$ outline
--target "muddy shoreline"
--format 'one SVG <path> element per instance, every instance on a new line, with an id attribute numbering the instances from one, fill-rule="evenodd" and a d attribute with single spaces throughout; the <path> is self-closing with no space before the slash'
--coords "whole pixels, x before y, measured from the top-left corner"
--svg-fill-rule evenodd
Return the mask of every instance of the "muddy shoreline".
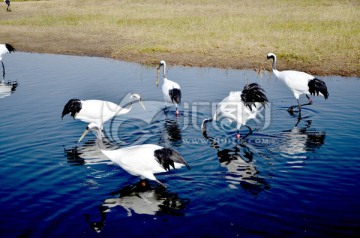
<path id="1" fill-rule="evenodd" d="M 40 47 L 35 47 L 23 46 L 17 47 L 18 51 L 38 53 L 60 54 L 69 55 L 110 58 L 112 59 L 149 65 L 155 65 L 162 59 L 166 60 L 168 65 L 172 65 L 194 67 L 206 67 L 228 69 L 258 70 L 260 65 L 264 66 L 266 70 L 271 71 L 271 62 L 266 60 L 266 53 L 262 56 L 250 56 L 245 58 L 239 58 L 229 55 L 207 55 L 203 54 L 199 55 L 195 54 L 185 54 L 159 53 L 155 52 L 151 54 L 136 54 L 128 52 L 123 52 L 118 55 L 114 55 L 110 49 L 81 46 L 83 47 L 65 45 L 67 47 L 59 47 L 58 43 L 56 47 L 47 46 L 46 48 Z M 343 65 L 339 62 L 328 61 L 326 62 L 314 62 L 311 64 L 299 61 L 295 63 L 291 62 L 287 62 L 279 58 L 277 68 L 280 70 L 287 70 L 287 69 L 303 71 L 318 76 L 328 76 L 332 75 L 336 76 L 353 77 L 360 77 L 360 69 L 347 65 Z"/>

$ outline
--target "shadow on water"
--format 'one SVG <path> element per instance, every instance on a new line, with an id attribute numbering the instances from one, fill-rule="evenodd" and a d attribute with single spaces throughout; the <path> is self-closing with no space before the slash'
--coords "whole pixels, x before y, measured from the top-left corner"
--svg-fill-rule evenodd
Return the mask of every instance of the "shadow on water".
<path id="1" fill-rule="evenodd" d="M 128 185 L 119 190 L 115 191 L 111 193 L 112 197 L 104 200 L 103 204 L 99 206 L 100 221 L 92 221 L 89 214 L 85 214 L 86 221 L 92 229 L 99 233 L 104 229 L 106 218 L 108 213 L 118 211 L 114 208 L 119 207 L 124 209 L 129 217 L 136 214 L 141 215 L 148 215 L 159 216 L 163 215 L 180 216 L 185 216 L 185 207 L 190 203 L 190 199 L 179 198 L 179 196 L 175 193 L 167 191 L 164 187 L 157 185 L 152 185 L 145 180 L 139 182 L 131 185 Z"/>

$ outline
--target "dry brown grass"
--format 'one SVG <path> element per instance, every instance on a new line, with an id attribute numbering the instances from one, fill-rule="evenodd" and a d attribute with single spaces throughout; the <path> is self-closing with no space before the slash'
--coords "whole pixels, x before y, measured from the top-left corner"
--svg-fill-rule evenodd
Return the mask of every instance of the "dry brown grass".
<path id="1" fill-rule="evenodd" d="M 356 0 L 315 0 L 299 1 L 291 0 L 271 1 L 249 0 L 242 1 L 222 0 L 185 0 L 181 1 L 171 0 L 142 0 L 137 1 L 123 0 L 96 1 L 84 0 L 75 1 L 65 0 L 51 0 L 47 1 L 12 1 L 12 12 L 6 13 L 4 3 L 0 7 L 0 42 L 11 42 L 19 51 L 25 51 L 102 56 L 144 63 L 154 63 L 161 59 L 165 59 L 171 64 L 233 68 L 258 68 L 258 64 L 262 63 L 268 52 L 276 53 L 279 61 L 278 65 L 279 69 L 291 68 L 305 71 L 319 75 L 351 75 L 360 76 L 360 2 Z"/>

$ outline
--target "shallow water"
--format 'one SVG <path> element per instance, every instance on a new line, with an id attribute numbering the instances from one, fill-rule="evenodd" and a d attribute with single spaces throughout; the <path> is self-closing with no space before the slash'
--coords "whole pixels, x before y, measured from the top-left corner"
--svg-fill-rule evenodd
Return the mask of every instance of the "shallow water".
<path id="1" fill-rule="evenodd" d="M 19 85 L 13 93 L 0 98 L 0 145 L 1 205 L 0 234 L 4 237 L 60 237 L 69 236 L 78 237 L 117 236 L 134 237 L 146 235 L 153 237 L 163 237 L 191 235 L 195 237 L 273 236 L 322 236 L 326 237 L 359 235 L 360 213 L 360 160 L 358 116 L 360 112 L 358 89 L 360 85 L 359 78 L 322 77 L 328 86 L 330 95 L 328 100 L 313 97 L 314 104 L 304 109 L 301 120 L 295 115 L 290 115 L 285 109 L 297 102 L 285 86 L 270 74 L 258 75 L 253 71 L 179 67 L 168 67 L 168 77 L 181 85 L 183 92 L 183 103 L 180 117 L 175 116 L 173 107 L 163 110 L 161 87 L 155 86 L 156 72 L 155 67 L 146 67 L 142 65 L 97 58 L 24 53 L 18 52 L 7 56 L 4 60 L 7 71 L 5 81 L 18 81 Z M 172 148 L 180 152 L 191 166 L 191 170 L 182 169 L 156 177 L 168 186 L 163 189 L 152 183 L 148 189 L 130 189 L 139 180 L 113 164 L 96 148 L 94 135 L 87 135 L 82 143 L 76 143 L 87 124 L 67 116 L 61 121 L 61 113 L 64 105 L 71 98 L 106 100 L 126 104 L 129 92 L 141 94 L 146 107 L 145 112 L 136 104 L 128 115 L 116 117 L 105 125 L 105 133 L 110 140 L 123 146 L 135 144 L 153 143 Z M 263 114 L 264 120 L 250 125 L 259 130 L 245 139 L 244 143 L 238 143 L 235 139 L 236 131 L 230 126 L 219 124 L 208 125 L 208 134 L 215 138 L 211 142 L 203 137 L 199 130 L 202 120 L 210 116 L 214 105 L 228 95 L 229 91 L 241 90 L 247 82 L 257 82 L 263 86 L 270 101 L 269 106 Z M 248 132 L 242 127 L 241 136 Z"/>

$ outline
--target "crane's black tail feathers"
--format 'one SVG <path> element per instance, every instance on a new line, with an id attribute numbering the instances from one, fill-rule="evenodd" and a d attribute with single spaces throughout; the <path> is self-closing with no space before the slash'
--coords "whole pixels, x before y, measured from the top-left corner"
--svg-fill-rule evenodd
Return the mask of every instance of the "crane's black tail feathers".
<path id="1" fill-rule="evenodd" d="M 70 113 L 70 114 L 75 120 L 75 115 L 82 109 L 81 100 L 79 99 L 70 99 L 64 107 L 62 114 L 62 118 L 66 115 Z"/>
<path id="2" fill-rule="evenodd" d="M 175 167 L 174 163 L 177 163 L 185 165 L 189 170 L 190 168 L 190 167 L 184 159 L 180 154 L 180 153 L 174 150 L 167 148 L 163 148 L 154 151 L 154 155 L 156 159 L 166 171 L 169 171 L 171 169 L 170 166 L 174 169 L 175 169 Z"/>
<path id="3" fill-rule="evenodd" d="M 248 108 L 252 111 L 252 106 L 256 107 L 255 102 L 256 104 L 256 102 L 265 104 L 268 103 L 268 100 L 265 94 L 264 88 L 263 90 L 260 85 L 256 83 L 252 83 L 250 84 L 245 85 L 241 95 L 241 99 Z"/>
<path id="4" fill-rule="evenodd" d="M 320 92 L 324 97 L 326 99 L 327 99 L 329 95 L 327 88 L 327 87 L 324 81 L 323 81 L 319 79 L 315 78 L 311 80 L 310 80 L 308 84 L 310 94 L 316 96 L 318 96 Z"/>
<path id="5" fill-rule="evenodd" d="M 177 88 L 172 88 L 174 89 L 169 90 L 169 94 L 171 99 L 173 103 L 175 102 L 176 104 L 180 104 L 181 102 L 181 90 Z"/>
<path id="6" fill-rule="evenodd" d="M 13 52 L 15 52 L 15 48 L 11 45 L 7 43 L 5 43 L 5 46 L 10 53 Z"/>

